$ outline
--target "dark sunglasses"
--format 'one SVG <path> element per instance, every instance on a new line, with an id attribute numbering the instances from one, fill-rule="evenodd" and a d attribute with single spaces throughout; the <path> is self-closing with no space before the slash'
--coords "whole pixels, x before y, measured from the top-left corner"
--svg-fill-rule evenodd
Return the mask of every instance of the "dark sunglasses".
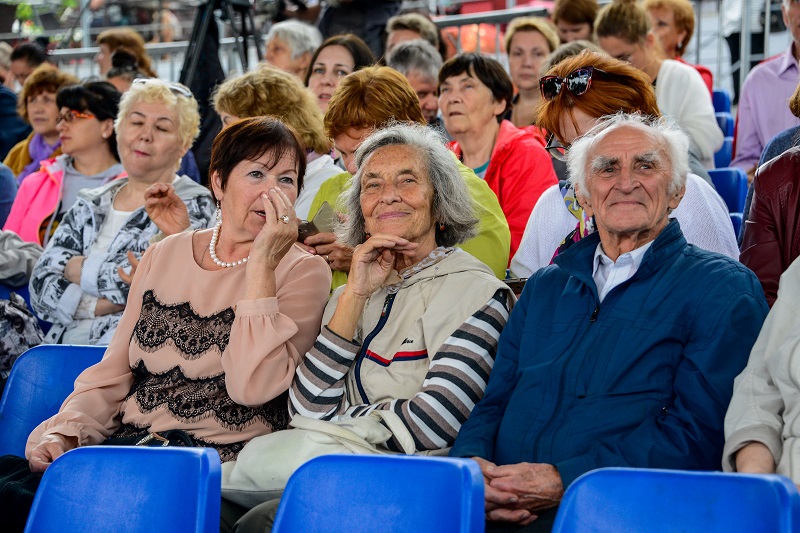
<path id="1" fill-rule="evenodd" d="M 625 83 L 621 77 L 610 74 L 591 66 L 587 66 L 576 69 L 565 77 L 561 77 L 552 75 L 540 78 L 540 90 L 544 100 L 551 100 L 561 93 L 564 88 L 575 97 L 580 96 L 586 93 L 591 86 L 593 77 L 600 79 Z"/>
<path id="2" fill-rule="evenodd" d="M 571 145 L 563 146 L 554 134 L 551 134 L 548 139 L 547 143 L 545 147 L 546 151 L 554 158 L 561 161 L 566 161 L 569 150 Z"/>
<path id="3" fill-rule="evenodd" d="M 166 86 L 172 93 L 188 98 L 193 98 L 193 93 L 187 87 L 179 83 L 169 82 L 153 78 L 135 78 L 132 83 L 135 84 L 158 84 Z"/>

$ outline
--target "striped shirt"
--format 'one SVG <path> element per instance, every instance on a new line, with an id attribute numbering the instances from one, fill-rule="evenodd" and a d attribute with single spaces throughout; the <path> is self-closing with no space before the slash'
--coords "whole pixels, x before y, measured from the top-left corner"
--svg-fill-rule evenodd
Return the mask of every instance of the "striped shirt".
<path id="1" fill-rule="evenodd" d="M 430 361 L 428 371 L 420 389 L 412 398 L 400 398 L 373 404 L 350 405 L 346 391 L 346 376 L 354 366 L 361 346 L 338 336 L 325 327 L 297 370 L 290 392 L 289 412 L 291 416 L 299 415 L 327 420 L 364 416 L 376 409 L 391 410 L 397 414 L 413 437 L 417 451 L 442 449 L 452 445 L 461 426 L 483 394 L 494 362 L 499 336 L 508 319 L 509 313 L 505 290 L 498 290 L 490 300 L 450 335 Z M 386 444 L 392 451 L 402 451 L 393 439 Z"/>

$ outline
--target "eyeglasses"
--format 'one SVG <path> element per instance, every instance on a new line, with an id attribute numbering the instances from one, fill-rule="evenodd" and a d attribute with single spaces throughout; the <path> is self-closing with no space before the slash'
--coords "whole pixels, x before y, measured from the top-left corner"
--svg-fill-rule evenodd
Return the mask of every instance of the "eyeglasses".
<path id="1" fill-rule="evenodd" d="M 189 88 L 182 84 L 173 82 L 168 82 L 154 78 L 135 78 L 132 83 L 135 84 L 157 84 L 165 86 L 172 92 L 177 95 L 187 98 L 193 98 L 193 94 Z"/>
<path id="2" fill-rule="evenodd" d="M 610 74 L 591 66 L 585 66 L 577 69 L 562 78 L 558 76 L 545 76 L 540 79 L 540 90 L 544 100 L 551 100 L 561 93 L 564 88 L 574 96 L 581 96 L 587 92 L 591 86 L 592 79 L 595 75 L 599 79 L 624 83 L 624 81 L 621 77 Z"/>
<path id="3" fill-rule="evenodd" d="M 84 119 L 94 118 L 97 116 L 88 112 L 82 112 L 70 109 L 66 112 L 58 115 L 56 121 L 57 125 L 62 122 L 71 123 L 77 118 Z"/>
<path id="4" fill-rule="evenodd" d="M 551 134 L 545 147 L 546 151 L 554 158 L 560 161 L 566 161 L 569 150 L 571 145 L 563 146 L 554 134 Z"/>

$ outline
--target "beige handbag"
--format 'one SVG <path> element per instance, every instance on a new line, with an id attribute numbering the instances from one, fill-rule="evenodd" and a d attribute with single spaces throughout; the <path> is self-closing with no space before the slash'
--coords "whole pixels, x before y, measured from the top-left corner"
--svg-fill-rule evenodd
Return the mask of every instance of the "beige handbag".
<path id="1" fill-rule="evenodd" d="M 394 435 L 404 453 L 413 455 L 416 451 L 413 438 L 396 413 L 383 410 L 375 410 L 367 416 L 333 421 L 327 421 L 296 415 L 289 424 L 294 428 L 254 438 L 245 445 L 235 461 L 222 464 L 222 494 L 224 498 L 243 506 L 251 508 L 263 502 L 279 498 L 293 472 L 307 461 L 315 457 L 332 454 L 393 454 L 384 444 Z"/>

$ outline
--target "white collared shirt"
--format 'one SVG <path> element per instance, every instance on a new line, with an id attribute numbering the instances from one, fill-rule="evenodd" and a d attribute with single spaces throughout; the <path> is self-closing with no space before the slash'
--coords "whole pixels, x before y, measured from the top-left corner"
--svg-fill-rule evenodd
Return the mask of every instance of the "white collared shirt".
<path id="1" fill-rule="evenodd" d="M 635 274 L 639 267 L 646 252 L 652 244 L 652 241 L 625 254 L 620 255 L 614 263 L 603 251 L 601 242 L 599 243 L 594 254 L 593 265 L 593 278 L 596 284 L 600 301 L 601 303 L 606 295 L 615 287 L 628 280 Z"/>

